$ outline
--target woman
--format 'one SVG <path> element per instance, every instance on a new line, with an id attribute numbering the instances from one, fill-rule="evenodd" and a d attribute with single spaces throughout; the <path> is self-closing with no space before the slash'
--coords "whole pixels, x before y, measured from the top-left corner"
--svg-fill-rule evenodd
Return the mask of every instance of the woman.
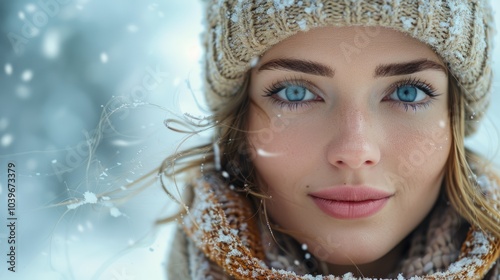
<path id="1" fill-rule="evenodd" d="M 492 22 L 487 3 L 483 1 L 216 1 L 207 5 L 207 20 L 205 70 L 207 100 L 213 111 L 213 124 L 216 128 L 215 143 L 177 154 L 165 162 L 169 166 L 179 159 L 199 155 L 182 167 L 164 171 L 172 176 L 194 168 L 198 178 L 190 184 L 181 225 L 170 259 L 169 274 L 172 279 L 309 279 L 403 278 L 418 276 L 428 279 L 500 279 L 500 222 L 498 177 L 487 168 L 487 163 L 464 148 L 463 138 L 473 133 L 486 106 L 491 82 L 490 61 Z"/>

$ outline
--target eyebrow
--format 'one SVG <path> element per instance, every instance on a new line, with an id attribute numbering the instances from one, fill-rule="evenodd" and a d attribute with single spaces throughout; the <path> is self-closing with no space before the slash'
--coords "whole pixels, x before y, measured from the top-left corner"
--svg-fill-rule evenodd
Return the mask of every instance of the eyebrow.
<path id="1" fill-rule="evenodd" d="M 323 76 L 328 77 L 333 77 L 335 72 L 330 67 L 316 62 L 304 60 L 294 59 L 290 59 L 287 58 L 283 59 L 275 59 L 268 62 L 259 67 L 258 71 L 269 70 L 285 70 L 305 73 L 308 74 Z"/>
<path id="2" fill-rule="evenodd" d="M 401 63 L 385 64 L 377 66 L 375 70 L 374 77 L 381 77 L 401 75 L 405 75 L 414 73 L 430 69 L 438 70 L 443 72 L 447 75 L 447 69 L 443 66 L 431 60 L 422 59 Z"/>
<path id="3" fill-rule="evenodd" d="M 283 70 L 299 72 L 328 77 L 334 77 L 335 71 L 328 66 L 316 62 L 296 59 L 282 58 L 284 59 L 275 59 L 268 62 L 259 67 L 258 72 L 265 70 Z M 406 75 L 430 69 L 441 71 L 446 74 L 448 73 L 446 68 L 440 64 L 431 60 L 423 59 L 414 60 L 414 61 L 399 63 L 383 64 L 376 67 L 374 77 L 382 77 L 402 75 Z"/>

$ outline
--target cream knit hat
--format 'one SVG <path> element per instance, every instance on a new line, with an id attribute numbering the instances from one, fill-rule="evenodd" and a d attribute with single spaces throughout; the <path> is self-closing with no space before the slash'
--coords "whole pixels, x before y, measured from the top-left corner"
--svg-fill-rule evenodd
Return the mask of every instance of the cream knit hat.
<path id="1" fill-rule="evenodd" d="M 314 27 L 333 26 L 378 26 L 392 28 L 407 34 L 429 45 L 447 64 L 451 74 L 455 76 L 461 85 L 461 92 L 466 96 L 466 136 L 475 131 L 478 121 L 486 110 L 492 78 L 491 67 L 491 39 L 493 35 L 493 20 L 490 6 L 486 0 L 369 0 L 365 1 L 347 0 L 326 1 L 322 0 L 209 0 L 207 4 L 207 31 L 204 35 L 204 42 L 206 50 L 205 67 L 205 87 L 207 102 L 213 110 L 224 105 L 226 100 L 236 95 L 243 83 L 247 72 L 258 57 L 275 44 L 301 31 L 306 31 Z"/>

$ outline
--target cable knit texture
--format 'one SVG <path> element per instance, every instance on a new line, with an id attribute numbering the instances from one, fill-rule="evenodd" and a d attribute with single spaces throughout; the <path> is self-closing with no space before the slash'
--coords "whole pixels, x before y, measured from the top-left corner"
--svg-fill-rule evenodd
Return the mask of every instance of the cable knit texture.
<path id="1" fill-rule="evenodd" d="M 195 184 L 193 191 L 195 198 L 189 213 L 182 219 L 182 227 L 186 234 L 179 233 L 171 252 L 169 271 L 171 279 L 357 279 L 351 274 L 339 276 L 321 274 L 317 264 L 311 269 L 311 260 L 304 258 L 305 251 L 296 253 L 298 244 L 286 241 L 292 238 L 281 235 L 277 238 L 282 246 L 277 246 L 271 237 L 267 228 L 258 226 L 255 212 L 250 205 L 247 197 L 232 190 L 215 176 L 206 176 Z M 457 214 L 451 206 L 441 203 L 432 212 L 426 222 L 422 223 L 410 237 L 410 245 L 407 255 L 400 263 L 397 271 L 387 277 L 394 279 L 484 279 L 498 280 L 500 268 L 498 261 L 500 253 L 500 242 L 491 235 L 472 227 L 462 239 L 460 233 L 466 224 Z M 483 191 L 498 208 L 498 187 L 484 176 L 477 179 Z"/>
<path id="2" fill-rule="evenodd" d="M 206 99 L 213 111 L 224 105 L 225 101 L 238 93 L 248 70 L 257 62 L 259 57 L 272 46 L 292 35 L 312 28 L 328 26 L 360 26 L 359 32 L 367 36 L 372 36 L 377 33 L 376 27 L 392 28 L 409 35 L 429 45 L 447 64 L 451 74 L 455 76 L 461 85 L 461 92 L 466 98 L 466 136 L 476 130 L 478 121 L 482 116 L 487 107 L 492 78 L 491 67 L 491 43 L 494 23 L 489 4 L 486 0 L 386 0 L 360 1 L 342 0 L 332 1 L 310 0 L 297 1 L 293 0 L 206 0 L 206 30 L 203 41 L 206 49 L 205 66 L 205 83 Z M 362 51 L 363 43 L 349 42 L 351 51 Z"/>

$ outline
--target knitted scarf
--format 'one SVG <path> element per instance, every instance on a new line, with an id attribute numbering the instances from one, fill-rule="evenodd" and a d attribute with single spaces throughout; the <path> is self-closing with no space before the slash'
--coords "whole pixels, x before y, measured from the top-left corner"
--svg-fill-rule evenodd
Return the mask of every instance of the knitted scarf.
<path id="1" fill-rule="evenodd" d="M 357 279 L 350 273 L 340 276 L 320 275 L 315 271 L 309 271 L 304 262 L 300 262 L 288 254 L 284 254 L 282 249 L 273 242 L 267 229 L 259 227 L 254 209 L 246 197 L 230 188 L 215 176 L 206 175 L 193 186 L 194 200 L 188 214 L 183 217 L 182 226 L 185 234 L 178 234 L 172 251 L 176 256 L 170 259 L 169 273 L 172 279 L 252 279 Z M 460 249 L 456 245 L 456 234 L 463 222 L 450 205 L 435 208 L 428 218 L 427 226 L 418 228 L 411 236 L 409 255 L 399 264 L 398 273 L 388 276 L 397 279 L 474 279 L 500 279 L 500 265 L 498 261 L 500 253 L 500 240 L 471 226 Z M 494 188 L 499 188 L 484 177 L 479 180 L 485 193 Z M 307 252 L 306 260 L 312 257 Z"/>

